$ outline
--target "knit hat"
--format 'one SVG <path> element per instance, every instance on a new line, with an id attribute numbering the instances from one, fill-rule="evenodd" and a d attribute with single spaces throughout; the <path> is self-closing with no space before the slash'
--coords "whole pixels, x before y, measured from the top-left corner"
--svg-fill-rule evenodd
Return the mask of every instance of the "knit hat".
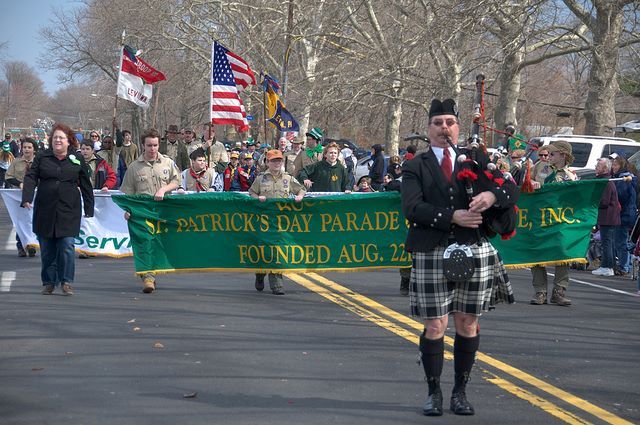
<path id="1" fill-rule="evenodd" d="M 9 152 L 11 151 L 11 147 L 10 142 L 6 141 L 3 141 L 2 144 L 2 150 L 5 152 Z"/>
<path id="2" fill-rule="evenodd" d="M 310 131 L 306 133 L 306 136 L 312 137 L 318 141 L 321 141 L 323 137 L 323 133 L 321 129 L 319 127 L 315 127 L 310 130 Z"/>
<path id="3" fill-rule="evenodd" d="M 566 141 L 562 140 L 557 140 L 552 142 L 546 147 L 549 153 L 555 152 L 559 152 L 565 154 L 566 165 L 573 163 L 574 159 L 572 152 L 572 147 L 570 143 Z"/>
<path id="4" fill-rule="evenodd" d="M 445 99 L 443 102 L 438 99 L 433 99 L 430 106 L 429 115 L 429 119 L 435 116 L 444 115 L 452 115 L 458 117 L 458 110 L 455 101 L 452 99 Z"/>

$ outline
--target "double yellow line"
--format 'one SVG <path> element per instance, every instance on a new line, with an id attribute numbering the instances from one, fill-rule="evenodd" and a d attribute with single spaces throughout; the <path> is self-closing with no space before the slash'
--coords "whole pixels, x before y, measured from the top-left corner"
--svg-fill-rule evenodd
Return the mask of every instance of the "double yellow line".
<path id="1" fill-rule="evenodd" d="M 632 425 L 632 423 L 587 401 L 569 393 L 520 370 L 483 353 L 478 352 L 477 357 L 478 364 L 484 375 L 484 379 L 498 386 L 504 390 L 526 401 L 568 424 L 592 424 L 586 419 L 582 418 L 494 373 L 485 367 L 489 366 L 496 369 L 500 372 L 527 383 L 536 389 L 553 396 L 607 423 L 615 425 Z M 418 345 L 418 334 L 423 328 L 422 324 L 371 299 L 355 292 L 335 282 L 315 273 L 301 274 L 287 274 L 291 280 L 365 319 L 413 343 Z M 453 339 L 445 335 L 445 342 L 448 346 L 453 347 Z M 449 350 L 445 355 L 447 359 L 453 358 Z"/>

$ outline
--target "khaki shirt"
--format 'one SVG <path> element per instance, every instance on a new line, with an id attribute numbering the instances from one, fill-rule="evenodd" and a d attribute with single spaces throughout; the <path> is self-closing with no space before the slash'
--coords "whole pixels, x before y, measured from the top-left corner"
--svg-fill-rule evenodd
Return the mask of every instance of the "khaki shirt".
<path id="1" fill-rule="evenodd" d="M 143 154 L 127 168 L 120 190 L 124 193 L 129 195 L 138 194 L 145 194 L 153 196 L 162 187 L 175 182 L 179 187 L 181 184 L 181 177 L 180 172 L 173 160 L 159 153 L 158 154 L 158 159 L 152 163 L 146 161 Z"/>
<path id="2" fill-rule="evenodd" d="M 256 177 L 256 178 L 249 190 L 249 193 L 258 196 L 264 196 L 267 198 L 287 198 L 291 195 L 297 195 L 307 193 L 303 186 L 297 180 L 287 173 L 282 173 L 278 176 L 275 176 L 268 170 Z"/>
<path id="3" fill-rule="evenodd" d="M 578 180 L 578 178 L 576 174 L 569 169 L 569 165 L 566 165 L 566 166 L 558 170 L 556 170 L 556 173 L 553 181 L 556 182 L 569 181 L 573 181 Z"/>
<path id="4" fill-rule="evenodd" d="M 295 158 L 294 162 L 295 172 L 294 176 L 297 178 L 302 169 L 307 166 L 322 160 L 323 157 L 321 153 L 314 153 L 311 159 L 303 148 L 299 155 Z"/>
<path id="5" fill-rule="evenodd" d="M 187 155 L 190 156 L 192 152 L 202 147 L 202 143 L 201 142 L 194 139 L 190 143 L 184 142 L 187 151 Z"/>
<path id="6" fill-rule="evenodd" d="M 123 159 L 128 168 L 132 162 L 133 163 L 139 155 L 138 150 L 138 146 L 133 143 L 129 144 L 131 145 L 126 146 L 124 145 L 120 147 L 120 155 Z M 116 168 L 114 171 L 118 170 Z"/>
<path id="7" fill-rule="evenodd" d="M 198 190 L 196 186 L 196 180 L 191 174 L 189 169 L 182 171 L 182 186 L 185 190 L 189 191 L 193 191 L 197 192 Z M 205 192 L 213 186 L 214 181 L 216 174 L 213 170 L 209 168 L 197 179 L 204 188 Z"/>
<path id="8" fill-rule="evenodd" d="M 209 158 L 210 166 L 214 166 L 221 162 L 223 163 L 227 163 L 230 161 L 228 153 L 226 149 L 222 143 L 218 141 L 214 141 L 210 149 L 210 153 Z"/>
<path id="9" fill-rule="evenodd" d="M 12 161 L 6 173 L 5 178 L 6 180 L 14 178 L 22 183 L 24 181 L 24 177 L 27 171 L 27 162 L 24 158 L 20 157 Z M 32 161 L 28 164 L 30 165 Z"/>
<path id="10" fill-rule="evenodd" d="M 285 153 L 284 152 L 285 162 L 284 160 L 285 166 L 285 171 L 294 177 L 297 173 L 298 175 L 295 165 L 295 160 L 298 156 L 304 152 L 304 149 L 302 149 L 297 153 L 296 153 L 290 150 Z"/>

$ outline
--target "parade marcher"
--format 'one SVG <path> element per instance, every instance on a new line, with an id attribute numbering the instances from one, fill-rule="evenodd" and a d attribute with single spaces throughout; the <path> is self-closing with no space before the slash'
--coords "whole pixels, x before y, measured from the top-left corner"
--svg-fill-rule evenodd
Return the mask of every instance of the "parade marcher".
<path id="1" fill-rule="evenodd" d="M 230 153 L 230 161 L 223 173 L 224 191 L 241 191 L 241 186 L 239 178 L 239 153 L 234 151 Z"/>
<path id="2" fill-rule="evenodd" d="M 260 156 L 260 152 L 257 151 L 254 139 L 250 136 L 246 142 L 246 152 L 244 153 L 250 153 L 253 159 L 253 160 L 255 164 L 258 160 Z"/>
<path id="3" fill-rule="evenodd" d="M 499 144 L 499 151 L 503 154 L 511 153 L 515 150 L 522 149 L 526 149 L 526 144 L 524 140 L 524 136 L 516 132 L 516 127 L 512 124 L 507 124 L 504 131 L 504 136 Z"/>
<path id="4" fill-rule="evenodd" d="M 291 140 L 291 149 L 284 154 L 285 162 L 285 171 L 289 174 L 293 176 L 299 174 L 299 170 L 296 170 L 295 163 L 296 159 L 303 151 L 302 146 L 305 142 L 303 140 L 295 138 Z"/>
<path id="5" fill-rule="evenodd" d="M 81 154 L 90 170 L 89 174 L 93 189 L 107 191 L 115 188 L 117 180 L 115 173 L 106 160 L 96 155 L 93 146 L 94 146 L 94 142 L 90 140 L 85 140 L 80 145 Z"/>
<path id="6" fill-rule="evenodd" d="M 383 183 L 384 176 L 387 172 L 387 161 L 385 160 L 383 152 L 384 148 L 379 144 L 374 144 L 372 147 L 372 153 L 371 157 L 373 160 L 369 170 L 369 176 L 372 180 L 372 188 L 377 191 L 379 191 Z"/>
<path id="7" fill-rule="evenodd" d="M 184 191 L 205 192 L 222 191 L 223 185 L 221 175 L 217 173 L 212 169 L 207 167 L 205 151 L 200 148 L 194 151 L 190 154 L 191 166 L 182 172 L 182 184 L 177 191 L 183 193 Z"/>
<path id="8" fill-rule="evenodd" d="M 11 150 L 10 142 L 3 141 L 1 145 L 0 154 L 0 189 L 5 187 L 5 177 L 8 170 L 11 164 L 15 158 Z"/>
<path id="9" fill-rule="evenodd" d="M 181 178 L 179 170 L 173 160 L 159 153 L 160 135 L 156 129 L 149 129 L 142 134 L 141 139 L 143 147 L 143 154 L 129 166 L 124 176 L 120 190 L 127 195 L 144 194 L 153 196 L 155 201 L 160 201 L 164 200 L 164 195 L 178 188 L 181 184 Z M 155 272 L 147 272 L 142 277 L 144 293 L 152 293 L 156 288 Z M 130 217 L 130 212 L 125 212 L 124 216 L 127 221 Z"/>
<path id="10" fill-rule="evenodd" d="M 424 318 L 424 330 L 420 337 L 421 359 L 429 389 L 423 413 L 428 416 L 439 416 L 443 414 L 440 381 L 444 357 L 444 337 L 449 315 L 453 314 L 456 332 L 453 352 L 454 358 L 455 381 L 450 403 L 451 410 L 458 415 L 474 415 L 474 409 L 466 398 L 466 387 L 479 345 L 479 316 L 490 308 L 493 292 L 497 300 L 513 302 L 511 287 L 500 255 L 488 240 L 488 235 L 494 235 L 498 220 L 489 226 L 490 218 L 510 217 L 515 222 L 514 206 L 518 196 L 518 189 L 512 181 L 500 177 L 478 188 L 471 201 L 466 193 L 464 181 L 457 177 L 462 164 L 456 161 L 458 153 L 449 143 L 458 144 L 459 123 L 456 105 L 452 98 L 441 101 L 434 99 L 430 106 L 428 134 L 431 149 L 421 153 L 403 166 L 402 203 L 404 214 L 409 223 L 406 247 L 413 257 L 410 285 L 410 303 L 412 315 Z M 461 244 L 473 254 L 473 275 L 469 279 L 459 282 L 446 279 L 445 274 L 449 269 L 443 258 L 446 248 L 454 243 Z M 484 152 L 478 152 L 477 162 L 485 167 L 489 160 Z M 500 176 L 499 171 L 494 171 L 494 176 Z M 505 224 L 506 232 L 512 230 Z"/>
<path id="11" fill-rule="evenodd" d="M 318 126 L 306 133 L 306 148 L 298 155 L 294 161 L 295 175 L 293 176 L 300 180 L 301 180 L 299 176 L 303 168 L 318 161 L 322 160 L 322 156 L 323 148 L 321 144 L 323 137 L 323 131 Z"/>
<path id="12" fill-rule="evenodd" d="M 572 181 L 577 180 L 577 176 L 568 168 L 574 159 L 571 144 L 563 140 L 558 140 L 550 143 L 547 148 L 550 156 L 550 162 L 552 169 L 552 173 L 546 177 L 544 184 L 553 182 Z M 560 306 L 570 306 L 572 301 L 565 297 L 569 284 L 569 266 L 563 265 L 555 266 L 554 286 L 550 302 Z M 542 266 L 533 266 L 531 270 L 533 277 L 533 285 L 536 296 L 529 302 L 534 305 L 540 305 L 547 304 L 547 298 L 548 284 L 546 267 Z M 532 182 L 533 188 L 540 188 L 540 183 L 536 182 Z"/>
<path id="13" fill-rule="evenodd" d="M 11 148 L 11 152 L 15 158 L 19 157 L 20 155 L 20 146 L 16 141 L 12 140 L 12 136 L 11 133 L 7 133 L 6 132 L 4 141 L 9 143 L 9 144 Z"/>
<path id="14" fill-rule="evenodd" d="M 223 173 L 225 170 L 230 160 L 229 155 L 224 145 L 220 142 L 216 140 L 215 133 L 211 127 L 211 138 L 202 142 L 202 147 L 207 157 L 207 166 L 219 173 Z"/>
<path id="15" fill-rule="evenodd" d="M 543 183 L 547 176 L 551 174 L 553 170 L 552 169 L 549 160 L 549 154 L 548 150 L 545 145 L 539 148 L 537 153 L 538 159 L 531 170 L 531 178 L 534 182 Z"/>
<path id="16" fill-rule="evenodd" d="M 116 132 L 116 150 L 119 154 L 123 161 L 124 165 L 121 176 L 123 176 L 126 171 L 126 168 L 139 157 L 139 153 L 138 146 L 132 142 L 132 133 L 128 130 L 124 130 L 120 131 L 117 126 L 114 119 L 113 125 Z"/>
<path id="17" fill-rule="evenodd" d="M 6 183 L 11 187 L 16 187 L 20 189 L 23 189 L 24 178 L 31 166 L 37 150 L 37 144 L 35 140 L 31 138 L 24 138 L 21 143 L 21 151 L 22 155 L 14 160 L 7 171 L 6 176 Z M 16 233 L 16 245 L 19 257 L 34 257 L 36 253 L 35 247 L 29 245 L 26 250 L 25 250 L 18 235 Z"/>
<path id="18" fill-rule="evenodd" d="M 94 198 L 87 167 L 82 157 L 75 155 L 77 147 L 74 133 L 67 125 L 55 124 L 52 129 L 49 142 L 51 148 L 37 154 L 24 179 L 21 206 L 28 209 L 33 208 L 33 231 L 38 237 L 41 253 L 41 277 L 43 288 L 42 294 L 49 295 L 53 293 L 56 286 L 60 285 L 64 294 L 72 296 L 75 271 L 74 239 L 79 235 L 83 205 L 85 217 L 92 217 L 94 212 Z"/>
<path id="19" fill-rule="evenodd" d="M 93 142 L 94 151 L 97 152 L 101 150 L 102 146 L 102 143 L 99 132 L 91 131 L 89 135 L 89 141 Z"/>
<path id="20" fill-rule="evenodd" d="M 344 192 L 351 191 L 351 187 L 348 186 L 349 180 L 346 169 L 338 160 L 339 150 L 338 146 L 335 142 L 331 142 L 323 151 L 324 158 L 320 161 L 308 165 L 302 169 L 299 175 L 299 180 L 302 180 L 306 188 L 314 192 Z"/>
<path id="21" fill-rule="evenodd" d="M 118 188 L 127 167 L 124 164 L 124 160 L 119 156 L 120 149 L 114 145 L 112 136 L 105 136 L 102 142 L 102 149 L 96 153 L 97 156 L 105 160 L 107 163 L 116 174 L 116 183 L 114 188 Z"/>
<path id="22" fill-rule="evenodd" d="M 274 149 L 267 152 L 267 158 L 268 170 L 261 174 L 254 182 L 249 190 L 250 196 L 258 199 L 263 202 L 267 199 L 272 198 L 288 198 L 293 194 L 295 202 L 300 202 L 306 193 L 304 187 L 293 177 L 287 173 L 282 171 L 283 165 L 283 156 L 281 151 Z M 273 273 L 269 272 L 269 279 L 270 289 L 274 295 L 284 295 L 283 279 L 281 273 Z M 256 273 L 255 285 L 256 291 L 262 291 L 264 288 L 265 273 Z"/>
<path id="23" fill-rule="evenodd" d="M 620 226 L 620 206 L 614 182 L 609 181 L 603 191 L 599 205 L 597 223 L 600 234 L 602 250 L 601 263 L 599 268 L 592 271 L 592 274 L 603 276 L 613 276 L 615 260 L 614 255 L 614 232 L 615 226 Z M 609 179 L 611 176 L 611 160 L 607 158 L 599 158 L 595 169 L 597 178 Z"/>
<path id="24" fill-rule="evenodd" d="M 183 142 L 186 148 L 188 157 L 190 158 L 191 153 L 198 149 L 202 147 L 202 143 L 198 142 L 194 130 L 190 127 L 185 127 L 182 132 L 183 138 Z"/>
<path id="25" fill-rule="evenodd" d="M 159 153 L 173 160 L 181 171 L 187 169 L 190 165 L 189 156 L 188 158 L 187 148 L 184 143 L 178 139 L 180 132 L 177 125 L 169 125 L 168 130 L 165 131 L 165 138 L 160 142 Z"/>
<path id="26" fill-rule="evenodd" d="M 629 163 L 622 155 L 614 153 L 609 156 L 612 158 L 612 177 L 616 178 L 631 177 L 631 181 L 616 181 L 615 185 L 619 201 L 621 206 L 620 217 L 620 225 L 614 227 L 614 246 L 617 262 L 614 268 L 614 274 L 621 276 L 625 276 L 630 272 L 631 268 L 629 240 L 629 233 L 635 223 L 637 214 L 636 196 L 637 186 L 637 178 L 629 169 Z"/>
<path id="27" fill-rule="evenodd" d="M 248 151 L 242 155 L 243 162 L 238 170 L 240 186 L 241 186 L 241 191 L 245 192 L 249 190 L 255 180 L 258 173 L 257 167 L 254 162 L 254 154 Z"/>

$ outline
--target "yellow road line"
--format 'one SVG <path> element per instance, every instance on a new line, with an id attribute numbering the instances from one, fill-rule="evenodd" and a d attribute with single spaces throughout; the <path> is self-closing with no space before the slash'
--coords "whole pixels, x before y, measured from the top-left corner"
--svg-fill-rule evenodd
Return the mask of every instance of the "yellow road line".
<path id="1" fill-rule="evenodd" d="M 587 401 L 539 379 L 525 372 L 478 351 L 477 360 L 487 364 L 562 400 L 612 425 L 633 425 L 632 423 Z M 316 273 L 305 274 L 339 293 L 343 294 L 367 307 L 374 309 L 382 314 L 419 331 L 423 331 L 423 324 L 397 312 L 371 299 L 353 291 Z M 444 342 L 453 347 L 453 339 L 446 336 Z M 404 338 L 414 343 L 418 343 L 414 334 L 412 339 Z M 287 275 L 294 280 L 295 275 Z M 532 400 L 526 400 L 536 405 Z"/>

